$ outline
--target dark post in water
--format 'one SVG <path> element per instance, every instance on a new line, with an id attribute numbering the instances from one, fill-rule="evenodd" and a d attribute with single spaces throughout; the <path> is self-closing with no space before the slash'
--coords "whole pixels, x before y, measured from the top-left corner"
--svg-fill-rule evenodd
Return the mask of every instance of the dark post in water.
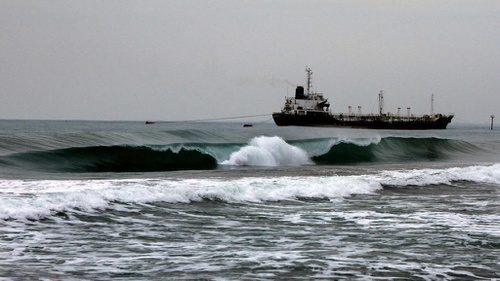
<path id="1" fill-rule="evenodd" d="M 493 130 L 493 120 L 495 116 L 493 115 L 490 116 L 491 120 L 491 128 L 489 129 Z"/>

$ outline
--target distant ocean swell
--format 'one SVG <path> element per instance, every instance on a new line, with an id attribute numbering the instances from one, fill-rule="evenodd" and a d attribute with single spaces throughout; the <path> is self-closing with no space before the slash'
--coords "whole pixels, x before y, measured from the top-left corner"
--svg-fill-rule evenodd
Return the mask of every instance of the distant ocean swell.
<path id="1" fill-rule="evenodd" d="M 355 139 L 347 140 L 331 138 L 325 139 L 309 139 L 286 142 L 278 137 L 268 137 L 262 136 L 254 138 L 245 144 L 182 143 L 178 144 L 143 146 L 123 145 L 76 147 L 21 152 L 0 156 L 0 167 L 18 168 L 54 172 L 135 172 L 215 169 L 221 165 L 244 166 L 290 166 L 313 165 L 339 165 L 365 163 L 378 163 L 416 161 L 433 161 L 464 156 L 483 150 L 482 148 L 464 141 L 434 138 L 416 138 L 390 137 L 379 139 Z"/>

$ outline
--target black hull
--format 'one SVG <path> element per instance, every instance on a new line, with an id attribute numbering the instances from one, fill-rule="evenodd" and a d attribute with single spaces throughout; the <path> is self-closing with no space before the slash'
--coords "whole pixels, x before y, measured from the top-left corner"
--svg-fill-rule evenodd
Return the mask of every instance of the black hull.
<path id="1" fill-rule="evenodd" d="M 453 116 L 442 116 L 435 120 L 391 120 L 393 121 L 376 119 L 351 121 L 338 119 L 333 116 L 328 114 L 306 115 L 301 115 L 278 113 L 273 113 L 273 118 L 277 126 L 301 126 L 324 127 L 344 127 L 353 128 L 376 129 L 416 130 L 445 129 L 450 122 Z"/>

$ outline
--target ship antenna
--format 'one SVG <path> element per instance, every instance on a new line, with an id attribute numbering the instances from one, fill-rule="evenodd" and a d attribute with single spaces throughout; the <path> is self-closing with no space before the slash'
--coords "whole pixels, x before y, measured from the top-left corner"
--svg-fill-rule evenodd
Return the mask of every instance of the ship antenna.
<path id="1" fill-rule="evenodd" d="M 312 86 L 312 73 L 313 73 L 311 69 L 306 66 L 307 78 L 307 93 L 308 97 L 310 94 L 310 90 Z"/>
<path id="2" fill-rule="evenodd" d="M 381 117 L 383 114 L 383 102 L 384 104 L 383 97 L 383 90 L 380 90 L 379 95 L 379 113 Z"/>
<path id="3" fill-rule="evenodd" d="M 434 95 L 432 92 L 431 99 L 431 116 L 435 115 L 434 114 Z"/>

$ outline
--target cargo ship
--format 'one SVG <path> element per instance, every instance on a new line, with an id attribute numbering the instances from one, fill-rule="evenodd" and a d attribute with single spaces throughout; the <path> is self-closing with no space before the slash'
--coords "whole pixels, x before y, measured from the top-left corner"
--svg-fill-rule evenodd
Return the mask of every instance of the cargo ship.
<path id="1" fill-rule="evenodd" d="M 434 95 L 432 95 L 431 102 L 431 113 L 422 115 L 413 115 L 408 106 L 406 114 L 401 114 L 401 108 L 397 108 L 397 113 L 388 113 L 384 112 L 384 103 L 383 90 L 378 93 L 379 112 L 376 114 L 362 114 L 360 105 L 355 113 L 350 105 L 348 108 L 348 113 L 331 114 L 329 101 L 323 97 L 323 93 L 311 92 L 312 82 L 312 72 L 310 68 L 306 68 L 307 76 L 306 90 L 303 86 L 296 86 L 295 97 L 286 97 L 284 106 L 280 112 L 276 112 L 272 114 L 275 124 L 279 126 L 304 126 L 327 127 L 343 127 L 354 128 L 377 129 L 417 130 L 436 129 L 445 129 L 455 115 L 435 114 L 433 109 Z"/>

